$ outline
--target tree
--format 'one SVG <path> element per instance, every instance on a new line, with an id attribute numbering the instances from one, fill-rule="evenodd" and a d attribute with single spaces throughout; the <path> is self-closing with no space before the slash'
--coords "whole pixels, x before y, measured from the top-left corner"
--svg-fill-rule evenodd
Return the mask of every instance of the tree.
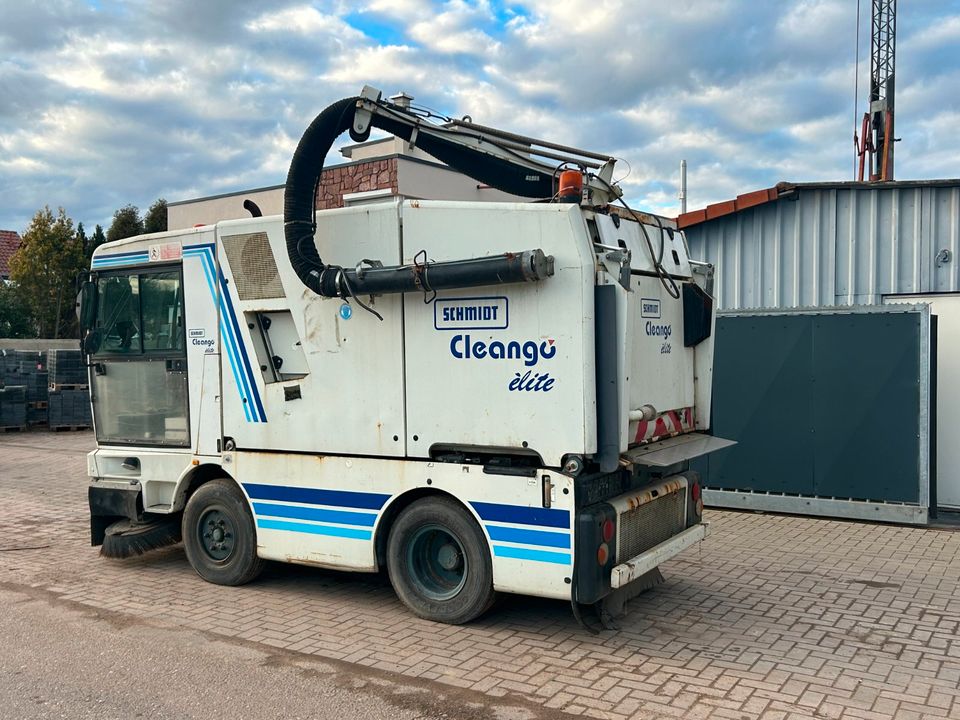
<path id="1" fill-rule="evenodd" d="M 87 237 L 87 231 L 83 229 L 83 223 L 79 222 L 77 225 L 77 239 L 80 243 L 80 245 L 83 249 L 83 256 L 89 260 L 90 258 L 90 238 Z"/>
<path id="2" fill-rule="evenodd" d="M 84 238 L 83 244 L 84 246 L 84 253 L 86 261 L 86 266 L 89 267 L 92 256 L 97 247 L 98 247 L 107 241 L 102 226 L 97 224 L 93 233 L 91 236 Z M 78 236 L 80 235 L 80 231 L 82 224 L 78 224 Z"/>
<path id="3" fill-rule="evenodd" d="M 111 242 L 122 239 L 142 234 L 144 233 L 144 223 L 136 206 L 129 204 L 115 211 L 110 228 L 106 231 L 106 239 Z"/>
<path id="4" fill-rule="evenodd" d="M 99 246 L 107 241 L 104 231 L 101 225 L 97 224 L 93 234 L 90 238 L 90 255 Z"/>
<path id="5" fill-rule="evenodd" d="M 160 198 L 152 204 L 148 210 L 144 218 L 144 229 L 146 233 L 162 232 L 167 230 L 167 202 L 164 198 Z"/>
<path id="6" fill-rule="evenodd" d="M 28 307 L 30 319 L 37 337 L 76 336 L 78 331 L 75 311 L 76 277 L 86 266 L 83 247 L 74 230 L 73 223 L 61 206 L 55 216 L 48 206 L 37 212 L 23 235 L 21 245 L 10 259 L 11 279 L 16 285 L 18 293 Z"/>
<path id="7" fill-rule="evenodd" d="M 23 338 L 32 337 L 35 333 L 30 314 L 30 309 L 19 287 L 11 283 L 0 281 L 0 338 Z"/>

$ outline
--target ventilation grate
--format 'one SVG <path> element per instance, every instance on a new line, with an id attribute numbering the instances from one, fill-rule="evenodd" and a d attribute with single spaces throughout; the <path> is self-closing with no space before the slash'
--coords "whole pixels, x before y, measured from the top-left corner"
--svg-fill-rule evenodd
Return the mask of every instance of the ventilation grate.
<path id="1" fill-rule="evenodd" d="M 284 294 L 276 263 L 270 247 L 267 234 L 262 232 L 222 237 L 222 241 L 233 275 L 238 295 L 241 300 L 252 300 L 270 298 L 282 298 Z"/>
<path id="2" fill-rule="evenodd" d="M 685 528 L 685 494 L 681 489 L 658 498 L 621 514 L 618 521 L 619 531 L 617 547 L 617 562 L 624 562 L 644 552 L 669 539 Z"/>

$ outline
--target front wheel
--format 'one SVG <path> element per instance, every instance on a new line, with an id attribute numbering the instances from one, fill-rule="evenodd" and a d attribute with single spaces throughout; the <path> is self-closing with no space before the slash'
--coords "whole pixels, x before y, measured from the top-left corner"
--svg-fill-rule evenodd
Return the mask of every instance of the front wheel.
<path id="1" fill-rule="evenodd" d="M 391 529 L 387 545 L 387 561 L 389 577 L 398 596 L 416 615 L 430 620 L 452 624 L 466 623 L 480 616 L 492 605 L 495 598 L 492 581 L 492 565 L 485 536 L 473 518 L 456 502 L 442 497 L 429 497 L 416 502 L 402 512 Z"/>
<path id="2" fill-rule="evenodd" d="M 182 534 L 187 557 L 191 565 L 202 578 L 214 584 L 234 586 L 249 582 L 259 575 L 265 562 L 257 556 L 255 524 L 244 497 L 238 487 L 229 479 L 215 479 L 199 487 L 190 498 L 183 513 Z"/>

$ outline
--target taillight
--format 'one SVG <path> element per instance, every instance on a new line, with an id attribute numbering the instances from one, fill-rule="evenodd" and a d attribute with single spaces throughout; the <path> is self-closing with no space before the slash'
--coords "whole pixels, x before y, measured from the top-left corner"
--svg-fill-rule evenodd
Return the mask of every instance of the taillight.
<path id="1" fill-rule="evenodd" d="M 609 548 L 606 543 L 602 543 L 599 547 L 597 553 L 597 560 L 599 565 L 603 566 L 608 562 L 609 558 Z"/>
<path id="2" fill-rule="evenodd" d="M 691 488 L 691 498 L 693 502 L 695 512 L 698 517 L 702 516 L 703 510 L 703 501 L 699 482 L 694 482 Z"/>
<path id="3" fill-rule="evenodd" d="M 608 519 L 603 523 L 602 530 L 602 537 L 604 543 L 609 543 L 613 538 L 615 530 L 615 525 L 613 521 Z"/>

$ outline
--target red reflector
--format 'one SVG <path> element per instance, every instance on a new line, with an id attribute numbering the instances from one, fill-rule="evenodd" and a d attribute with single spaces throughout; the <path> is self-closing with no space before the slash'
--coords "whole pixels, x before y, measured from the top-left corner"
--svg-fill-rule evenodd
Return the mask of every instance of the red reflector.
<path id="1" fill-rule="evenodd" d="M 609 519 L 603 523 L 602 530 L 602 538 L 605 543 L 609 543 L 613 539 L 615 528 L 614 522 Z"/>
<path id="2" fill-rule="evenodd" d="M 604 543 L 599 546 L 597 553 L 597 558 L 598 564 L 602 566 L 606 564 L 609 558 L 609 549 L 606 543 Z"/>
<path id="3" fill-rule="evenodd" d="M 700 499 L 701 491 L 700 487 L 698 482 L 695 482 L 691 489 L 691 495 L 692 499 L 696 502 Z"/>

